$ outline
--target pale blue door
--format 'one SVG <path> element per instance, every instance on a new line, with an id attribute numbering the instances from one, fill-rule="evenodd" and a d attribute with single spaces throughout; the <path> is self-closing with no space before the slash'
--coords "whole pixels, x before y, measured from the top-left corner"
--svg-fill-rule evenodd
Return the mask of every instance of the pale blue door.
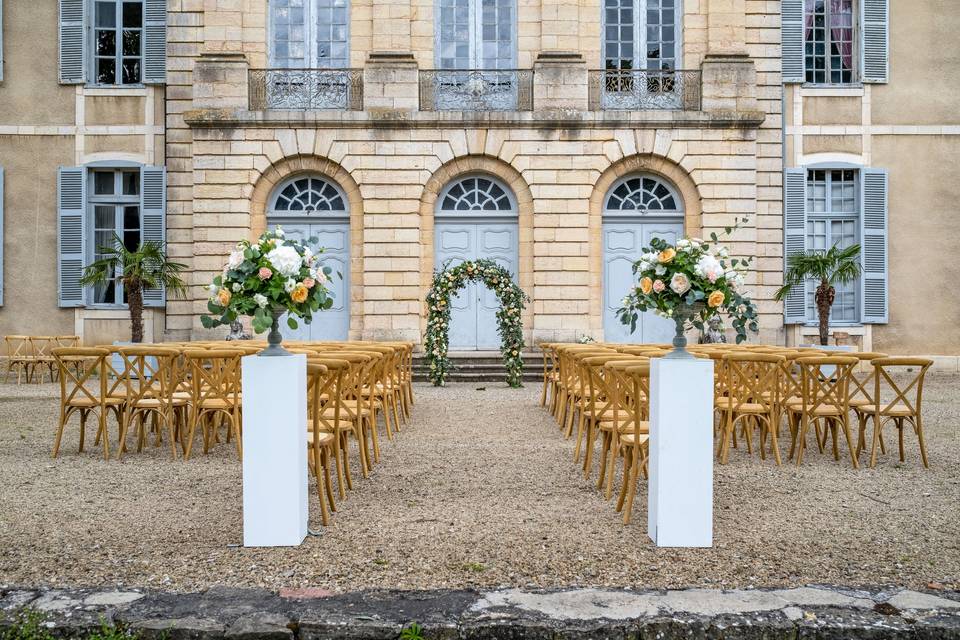
<path id="1" fill-rule="evenodd" d="M 630 334 L 630 327 L 621 323 L 616 310 L 622 306 L 622 299 L 634 288 L 636 280 L 631 267 L 653 238 L 661 238 L 673 244 L 683 236 L 683 223 L 676 221 L 646 221 L 640 222 L 625 221 L 607 222 L 603 223 L 603 278 L 604 340 L 608 342 L 637 343 L 654 343 L 669 342 L 674 334 L 674 324 L 649 312 L 641 315 L 634 333 Z"/>
<path id="2" fill-rule="evenodd" d="M 321 265 L 330 267 L 332 271 L 331 279 L 326 285 L 333 295 L 333 306 L 328 310 L 316 313 L 311 324 L 300 322 L 298 329 L 292 330 L 287 326 L 285 317 L 281 321 L 281 328 L 285 339 L 318 341 L 327 340 L 344 340 L 348 339 L 350 308 L 349 300 L 350 284 L 350 234 L 349 223 L 332 221 L 312 224 L 281 224 L 287 237 L 309 242 L 313 250 L 319 253 Z"/>
<path id="3" fill-rule="evenodd" d="M 518 228 L 516 221 L 447 221 L 437 220 L 435 236 L 435 258 L 438 268 L 448 261 L 448 266 L 454 266 L 464 261 L 482 258 L 492 259 L 511 272 L 516 282 L 518 259 Z M 451 350 L 497 350 L 500 346 L 495 314 L 500 305 L 496 294 L 481 283 L 468 283 L 451 301 L 451 321 L 449 329 L 449 346 Z"/>

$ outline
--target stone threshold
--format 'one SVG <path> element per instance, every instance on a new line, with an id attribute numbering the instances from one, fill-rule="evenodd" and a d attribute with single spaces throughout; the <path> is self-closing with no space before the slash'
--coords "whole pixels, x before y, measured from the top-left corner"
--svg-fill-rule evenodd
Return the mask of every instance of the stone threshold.
<path id="1" fill-rule="evenodd" d="M 125 626 L 145 640 L 257 640 L 396 639 L 412 622 L 422 626 L 422 638 L 483 640 L 496 638 L 567 639 L 784 639 L 925 638 L 943 640 L 960 639 L 960 591 L 923 592 L 897 588 L 871 589 L 834 587 L 820 585 L 786 589 L 726 590 L 697 589 L 675 590 L 624 590 L 585 588 L 545 591 L 502 590 L 372 591 L 336 594 L 320 589 L 287 589 L 278 593 L 264 590 L 215 587 L 199 593 L 174 593 L 135 589 L 79 589 L 0 587 L 0 634 L 18 610 L 28 608 L 41 611 L 55 636 L 75 638 L 100 627 L 103 621 Z"/>

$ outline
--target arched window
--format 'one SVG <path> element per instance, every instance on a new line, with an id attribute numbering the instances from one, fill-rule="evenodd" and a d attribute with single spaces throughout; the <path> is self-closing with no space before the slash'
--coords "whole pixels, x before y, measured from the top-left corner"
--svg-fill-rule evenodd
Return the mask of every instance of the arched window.
<path id="1" fill-rule="evenodd" d="M 658 177 L 652 175 L 641 174 L 626 177 L 615 183 L 607 195 L 604 208 L 604 213 L 620 214 L 641 214 L 654 211 L 658 214 L 681 214 L 683 210 L 683 202 L 673 187 Z"/>
<path id="2" fill-rule="evenodd" d="M 302 176 L 290 180 L 280 186 L 275 192 L 270 204 L 269 215 L 281 217 L 317 213 L 328 213 L 334 216 L 346 214 L 346 200 L 341 190 L 335 184 L 320 176 Z"/>
<path id="3" fill-rule="evenodd" d="M 492 178 L 484 176 L 471 176 L 454 181 L 442 192 L 438 202 L 438 213 L 457 213 L 478 212 L 493 213 L 498 215 L 511 214 L 515 215 L 517 210 L 514 198 L 508 187 Z"/>

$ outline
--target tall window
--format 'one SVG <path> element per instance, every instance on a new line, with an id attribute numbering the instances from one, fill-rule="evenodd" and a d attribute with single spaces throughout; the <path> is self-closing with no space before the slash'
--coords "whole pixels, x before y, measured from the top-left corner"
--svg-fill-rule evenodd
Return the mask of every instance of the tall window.
<path id="1" fill-rule="evenodd" d="M 100 248 L 114 246 L 115 236 L 121 238 L 125 247 L 129 250 L 137 250 L 141 240 L 140 191 L 140 171 L 136 169 L 98 169 L 90 171 L 89 206 L 92 211 L 93 229 L 93 259 L 100 259 L 104 257 Z M 123 287 L 117 284 L 116 275 L 107 284 L 95 286 L 91 299 L 94 304 L 125 304 Z"/>
<path id="2" fill-rule="evenodd" d="M 270 0 L 271 65 L 280 68 L 349 68 L 349 0 Z"/>
<path id="3" fill-rule="evenodd" d="M 140 84 L 142 80 L 144 9 L 142 0 L 95 0 L 94 5 L 93 40 L 94 80 L 95 84 L 112 85 Z"/>
<path id="4" fill-rule="evenodd" d="M 844 248 L 859 243 L 859 226 L 860 210 L 858 194 L 858 171 L 853 169 L 812 169 L 807 171 L 807 250 L 825 250 L 835 245 Z M 860 322 L 860 315 L 858 305 L 859 282 L 836 286 L 836 296 L 831 312 L 831 322 Z M 807 302 L 807 318 L 812 321 L 816 316 L 813 293 L 818 283 L 812 283 Z"/>
<path id="5" fill-rule="evenodd" d="M 854 0 L 805 0 L 804 11 L 805 65 L 806 82 L 818 84 L 846 84 L 854 81 Z"/>
<path id="6" fill-rule="evenodd" d="M 604 0 L 603 18 L 604 40 L 604 63 L 606 69 L 645 69 L 668 70 L 677 68 L 679 24 L 677 0 Z"/>
<path id="7" fill-rule="evenodd" d="M 437 0 L 437 64 L 439 69 L 511 69 L 516 67 L 515 0 Z"/>

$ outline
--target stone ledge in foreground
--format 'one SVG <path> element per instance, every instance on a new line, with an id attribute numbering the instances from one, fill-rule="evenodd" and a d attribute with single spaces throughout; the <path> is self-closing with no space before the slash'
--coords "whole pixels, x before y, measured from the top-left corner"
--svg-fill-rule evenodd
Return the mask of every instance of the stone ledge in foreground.
<path id="1" fill-rule="evenodd" d="M 887 638 L 960 640 L 960 592 L 922 592 L 896 588 L 867 590 L 820 586 L 785 589 L 634 591 L 590 588 L 534 592 L 512 589 L 488 591 L 375 591 L 334 594 L 318 589 L 291 590 L 278 593 L 263 590 L 214 587 L 204 592 L 183 594 L 141 590 L 20 588 L 0 585 L 0 630 L 20 608 L 42 610 L 55 635 L 65 637 L 85 635 L 105 621 L 128 626 L 147 640 L 331 640 L 335 639 L 382 640 L 398 638 L 402 628 L 412 622 L 422 625 L 424 638 L 463 639 L 659 639 L 744 639 L 769 640 Z"/>

